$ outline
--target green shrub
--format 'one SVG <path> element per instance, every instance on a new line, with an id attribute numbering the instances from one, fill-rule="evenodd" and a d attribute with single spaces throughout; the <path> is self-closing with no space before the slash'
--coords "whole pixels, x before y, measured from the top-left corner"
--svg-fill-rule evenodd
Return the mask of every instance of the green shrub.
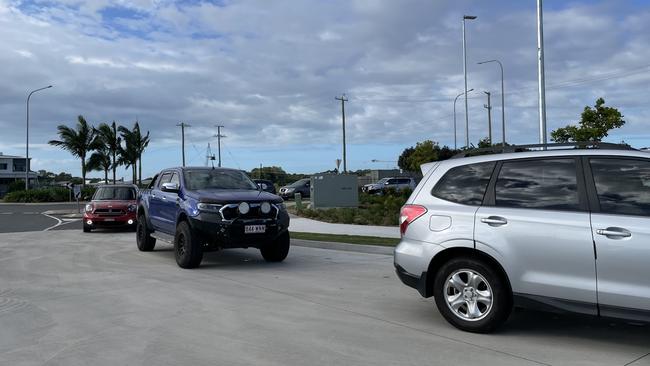
<path id="1" fill-rule="evenodd" d="M 53 187 L 49 188 L 35 189 L 27 191 L 23 190 L 9 193 L 4 197 L 5 202 L 57 202 L 68 201 L 69 197 L 69 190 L 61 187 Z"/>
<path id="2" fill-rule="evenodd" d="M 9 193 L 24 190 L 25 188 L 25 181 L 23 180 L 18 180 L 8 184 L 7 191 L 7 193 Z"/>

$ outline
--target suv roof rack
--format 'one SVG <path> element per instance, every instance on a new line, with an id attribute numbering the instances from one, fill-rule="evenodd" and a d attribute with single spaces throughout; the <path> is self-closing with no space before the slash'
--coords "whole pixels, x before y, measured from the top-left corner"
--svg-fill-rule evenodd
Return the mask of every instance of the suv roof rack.
<path id="1" fill-rule="evenodd" d="M 530 149 L 542 149 L 565 150 L 580 148 L 605 149 L 620 150 L 630 150 L 639 151 L 627 144 L 608 143 L 606 142 L 582 141 L 583 142 L 557 143 L 539 144 L 517 145 L 496 146 L 485 148 L 468 149 L 453 156 L 452 159 L 459 158 L 481 155 L 504 153 L 510 153 L 530 151 Z"/>

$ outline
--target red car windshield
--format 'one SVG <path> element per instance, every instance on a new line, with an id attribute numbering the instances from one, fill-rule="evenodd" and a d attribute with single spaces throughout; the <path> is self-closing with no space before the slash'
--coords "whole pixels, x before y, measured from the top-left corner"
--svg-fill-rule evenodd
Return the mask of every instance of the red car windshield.
<path id="1" fill-rule="evenodd" d="M 126 187 L 99 187 L 93 196 L 93 200 L 119 200 L 130 201 L 136 199 L 136 193 L 134 188 Z"/>

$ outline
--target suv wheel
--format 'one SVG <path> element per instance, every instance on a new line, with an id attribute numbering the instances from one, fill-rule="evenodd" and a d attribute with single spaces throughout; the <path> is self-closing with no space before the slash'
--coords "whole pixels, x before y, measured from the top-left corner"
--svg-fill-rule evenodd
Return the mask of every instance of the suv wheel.
<path id="1" fill-rule="evenodd" d="M 275 241 L 267 245 L 260 249 L 262 255 L 264 259 L 268 262 L 281 262 L 287 257 L 290 247 L 290 236 L 288 231 L 286 231 L 278 237 Z"/>
<path id="2" fill-rule="evenodd" d="M 512 296 L 505 281 L 493 268 L 482 261 L 468 258 L 457 258 L 449 261 L 442 266 L 438 272 L 434 284 L 434 295 L 437 307 L 446 320 L 461 330 L 480 333 L 487 333 L 494 330 L 507 320 L 512 308 Z"/>
<path id="3" fill-rule="evenodd" d="M 149 228 L 147 226 L 146 218 L 144 214 L 138 216 L 136 227 L 136 238 L 137 246 L 140 251 L 151 251 L 155 248 L 156 238 L 151 237 Z"/>
<path id="4" fill-rule="evenodd" d="M 189 269 L 198 267 L 202 261 L 203 253 L 203 249 L 201 243 L 191 229 L 189 225 L 186 221 L 183 221 L 178 224 L 175 235 L 174 246 L 175 258 L 178 265 L 182 268 Z"/>

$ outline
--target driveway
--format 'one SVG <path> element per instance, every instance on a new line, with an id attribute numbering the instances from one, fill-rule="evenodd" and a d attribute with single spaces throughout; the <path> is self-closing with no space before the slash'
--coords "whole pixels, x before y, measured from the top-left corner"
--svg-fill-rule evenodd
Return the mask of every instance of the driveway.
<path id="1" fill-rule="evenodd" d="M 76 230 L 59 231 L 0 234 L 0 365 L 404 365 L 650 365 L 650 329 L 646 326 L 571 316 L 559 316 L 526 311 L 516 312 L 501 332 L 489 335 L 463 333 L 449 326 L 437 312 L 431 299 L 423 299 L 413 290 L 402 285 L 394 274 L 391 256 L 348 252 L 293 246 L 288 259 L 280 264 L 266 264 L 256 250 L 233 250 L 207 254 L 202 267 L 195 270 L 182 270 L 175 265 L 170 245 L 159 245 L 151 254 L 136 251 L 133 233 L 94 232 L 88 235 Z"/>

